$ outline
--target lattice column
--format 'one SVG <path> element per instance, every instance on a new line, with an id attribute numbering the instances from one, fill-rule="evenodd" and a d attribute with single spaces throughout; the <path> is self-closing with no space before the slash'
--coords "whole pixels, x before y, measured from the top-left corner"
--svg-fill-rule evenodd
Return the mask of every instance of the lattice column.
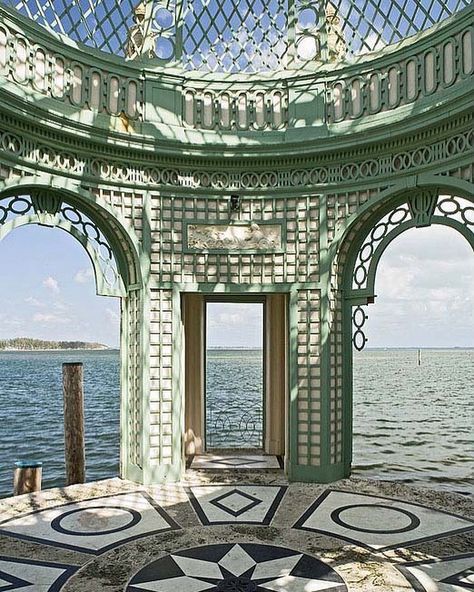
<path id="1" fill-rule="evenodd" d="M 316 290 L 300 290 L 297 297 L 296 327 L 297 331 L 296 350 L 297 372 L 296 427 L 293 423 L 290 429 L 296 429 L 296 451 L 289 455 L 294 466 L 290 470 L 295 478 L 299 477 L 307 480 L 313 470 L 321 466 L 321 393 L 320 342 L 320 292 Z"/>
<path id="2" fill-rule="evenodd" d="M 136 290 L 130 292 L 127 298 L 122 301 L 123 310 L 122 331 L 122 387 L 125 391 L 123 398 L 122 418 L 123 424 L 122 431 L 126 445 L 126 459 L 123 458 L 125 477 L 132 478 L 133 470 L 129 465 L 133 465 L 141 469 L 143 461 L 142 454 L 142 431 L 143 427 L 142 414 L 141 365 L 142 364 L 141 349 L 141 300 L 140 291 Z"/>
<path id="3" fill-rule="evenodd" d="M 172 475 L 179 477 L 181 457 L 181 432 L 182 428 L 179 415 L 182 404 L 180 397 L 184 396 L 181 391 L 179 381 L 176 377 L 179 373 L 179 324 L 175 319 L 177 303 L 173 300 L 173 292 L 170 290 L 152 289 L 150 295 L 150 355 L 149 359 L 150 371 L 149 403 L 150 407 L 149 424 L 149 448 L 150 474 L 154 482 Z"/>

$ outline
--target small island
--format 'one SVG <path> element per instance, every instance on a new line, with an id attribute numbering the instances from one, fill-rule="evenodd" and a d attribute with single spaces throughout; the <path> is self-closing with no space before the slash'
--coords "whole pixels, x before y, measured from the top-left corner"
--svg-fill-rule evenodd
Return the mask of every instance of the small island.
<path id="1" fill-rule="evenodd" d="M 106 345 L 94 342 L 70 341 L 50 341 L 23 337 L 6 340 L 0 340 L 0 351 L 33 351 L 56 350 L 104 350 L 111 349 Z"/>

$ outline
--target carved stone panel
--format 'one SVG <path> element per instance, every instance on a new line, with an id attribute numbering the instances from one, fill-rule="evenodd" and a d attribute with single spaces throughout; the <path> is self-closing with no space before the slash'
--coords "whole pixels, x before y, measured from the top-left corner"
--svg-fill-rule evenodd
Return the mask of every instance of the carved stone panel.
<path id="1" fill-rule="evenodd" d="M 280 224 L 260 224 L 254 223 L 222 224 L 212 224 L 194 223 L 187 226 L 187 249 L 195 251 L 277 251 L 282 250 L 282 228 Z"/>

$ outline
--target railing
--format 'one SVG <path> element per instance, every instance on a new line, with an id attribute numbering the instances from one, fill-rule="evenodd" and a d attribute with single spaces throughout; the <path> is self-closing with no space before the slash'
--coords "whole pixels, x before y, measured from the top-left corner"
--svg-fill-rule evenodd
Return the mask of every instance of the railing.
<path id="1" fill-rule="evenodd" d="M 134 131 L 127 121 L 139 119 L 168 128 L 181 125 L 186 128 L 236 132 L 257 132 L 280 130 L 303 124 L 309 126 L 348 122 L 410 106 L 427 97 L 434 103 L 453 87 L 472 75 L 474 68 L 473 47 L 474 29 L 470 23 L 471 9 L 466 9 L 433 32 L 428 32 L 353 64 L 341 65 L 332 70 L 323 66 L 311 73 L 290 71 L 273 79 L 220 79 L 206 80 L 202 76 L 152 69 L 114 58 L 103 59 L 99 52 L 89 54 L 68 42 L 64 43 L 12 11 L 0 6 L 0 76 L 19 86 L 77 109 L 104 114 L 117 119 L 117 130 Z"/>
<path id="2" fill-rule="evenodd" d="M 247 448 L 254 449 L 263 447 L 263 411 L 261 402 L 250 405 L 244 400 L 227 406 L 223 409 L 219 409 L 215 401 L 207 403 L 206 410 L 207 414 L 206 421 L 206 443 L 208 449 L 226 449 L 230 448 L 243 449 Z"/>
<path id="3" fill-rule="evenodd" d="M 328 122 L 335 123 L 350 120 L 357 120 L 364 116 L 390 111 L 404 105 L 415 103 L 418 99 L 431 96 L 445 90 L 473 74 L 473 27 L 470 26 L 445 38 L 435 46 L 422 49 L 396 61 L 387 60 L 388 64 L 375 68 L 367 66 L 355 75 L 343 77 L 327 84 L 326 110 Z"/>
<path id="4" fill-rule="evenodd" d="M 183 90 L 183 120 L 185 125 L 196 128 L 243 131 L 248 130 L 276 130 L 287 127 L 288 119 L 288 90 L 282 88 L 253 90 L 233 88 L 226 90 L 217 91 L 208 88 L 200 89 L 185 86 Z"/>
<path id="5" fill-rule="evenodd" d="M 88 64 L 66 55 L 71 48 L 65 47 L 66 52 L 59 52 L 52 46 L 48 47 L 31 39 L 11 22 L 4 19 L 0 26 L 0 76 L 56 100 L 67 103 L 75 107 L 115 116 L 125 115 L 129 119 L 135 120 L 143 113 L 143 81 L 139 78 L 137 70 L 130 70 L 130 76 L 107 70 Z M 137 77 L 132 76 L 136 71 Z"/>

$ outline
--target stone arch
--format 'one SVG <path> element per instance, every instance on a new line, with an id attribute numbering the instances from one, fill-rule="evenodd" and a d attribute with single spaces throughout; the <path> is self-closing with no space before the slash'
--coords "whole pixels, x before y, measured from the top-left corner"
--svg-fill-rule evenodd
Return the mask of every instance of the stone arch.
<path id="1" fill-rule="evenodd" d="M 383 252 L 394 239 L 410 228 L 424 227 L 436 224 L 448 226 L 458 231 L 469 243 L 474 251 L 474 193 L 470 184 L 460 180 L 445 179 L 431 176 L 412 185 L 395 186 L 384 192 L 375 200 L 364 205 L 338 233 L 331 250 L 331 310 L 329 335 L 331 355 L 330 366 L 334 386 L 331 398 L 331 429 L 340 434 L 339 443 L 333 444 L 331 452 L 333 460 L 343 463 L 345 475 L 349 475 L 352 458 L 352 366 L 353 347 L 362 350 L 367 340 L 364 333 L 364 325 L 367 318 L 365 307 L 374 302 L 375 295 L 374 290 L 377 268 Z"/>
<path id="2" fill-rule="evenodd" d="M 142 310 L 144 297 L 139 243 L 132 228 L 128 227 L 111 207 L 80 187 L 68 185 L 67 180 L 38 179 L 24 178 L 15 182 L 0 182 L 0 241 L 16 228 L 31 224 L 35 224 L 60 229 L 69 233 L 84 247 L 91 261 L 95 274 L 97 294 L 121 298 L 121 476 L 130 479 L 140 480 L 143 468 L 143 408 L 142 401 L 143 389 L 142 372 L 144 340 L 143 335 Z"/>

